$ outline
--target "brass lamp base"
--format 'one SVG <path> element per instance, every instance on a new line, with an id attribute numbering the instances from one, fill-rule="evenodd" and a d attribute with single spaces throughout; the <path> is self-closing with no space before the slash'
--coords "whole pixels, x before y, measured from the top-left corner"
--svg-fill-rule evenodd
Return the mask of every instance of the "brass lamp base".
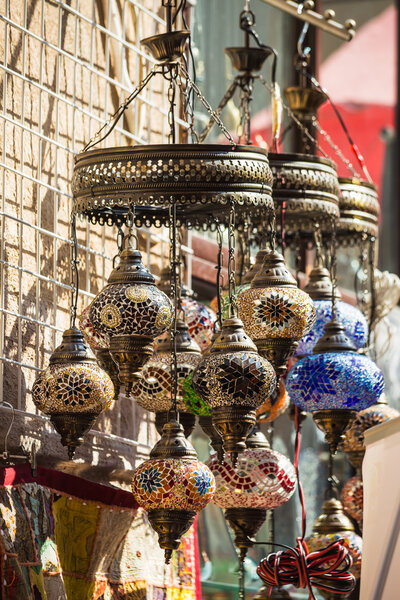
<path id="1" fill-rule="evenodd" d="M 344 440 L 344 434 L 350 426 L 356 415 L 356 411 L 343 409 L 323 409 L 312 413 L 313 419 L 318 428 L 325 434 L 325 441 L 329 444 L 332 455 L 336 453 L 339 443 Z"/>
<path id="2" fill-rule="evenodd" d="M 225 47 L 225 52 L 231 59 L 233 67 L 237 70 L 246 73 L 253 73 L 261 70 L 265 61 L 271 54 L 271 49 L 267 48 L 249 47 Z"/>
<path id="3" fill-rule="evenodd" d="M 179 412 L 179 422 L 182 426 L 184 430 L 184 434 L 187 439 L 190 436 L 194 429 L 195 428 L 196 418 L 194 414 L 190 413 Z M 163 428 L 165 424 L 169 422 L 170 418 L 170 411 L 163 411 L 161 412 L 155 412 L 155 425 L 158 433 L 161 435 L 163 434 Z"/>
<path id="4" fill-rule="evenodd" d="M 225 452 L 230 454 L 233 466 L 236 465 L 238 454 L 246 449 L 246 439 L 256 423 L 256 414 L 255 410 L 247 406 L 223 406 L 221 407 L 216 407 L 212 409 L 212 421 L 213 425 L 222 438 L 223 442 L 223 448 Z"/>
<path id="5" fill-rule="evenodd" d="M 214 426 L 212 420 L 212 416 L 199 416 L 199 424 L 203 430 L 210 439 L 211 446 L 215 450 L 217 454 L 218 460 L 221 464 L 224 462 L 224 456 L 223 441 L 220 435 Z"/>
<path id="6" fill-rule="evenodd" d="M 95 353 L 96 359 L 99 365 L 110 377 L 113 383 L 114 387 L 114 398 L 118 399 L 120 391 L 119 369 L 110 352 L 108 348 L 102 349 L 96 349 L 94 353 Z"/>
<path id="7" fill-rule="evenodd" d="M 247 508 L 239 507 L 237 508 L 229 508 L 225 510 L 225 517 L 234 532 L 234 544 L 240 551 L 240 559 L 244 560 L 248 549 L 254 545 L 250 538 L 256 534 L 265 521 L 267 512 L 266 509 Z"/>
<path id="8" fill-rule="evenodd" d="M 146 362 L 153 354 L 153 342 L 152 338 L 147 337 L 125 336 L 121 335 L 112 337 L 110 343 L 110 352 L 112 357 L 119 367 L 119 379 L 125 386 L 126 395 L 129 396 L 134 382 L 141 377 L 140 371 Z"/>
<path id="9" fill-rule="evenodd" d="M 178 60 L 184 54 L 187 41 L 190 36 L 190 32 L 185 30 L 173 31 L 155 35 L 141 40 L 141 44 L 145 46 L 151 53 L 154 59 L 161 62 L 169 62 Z"/>
<path id="10" fill-rule="evenodd" d="M 172 555 L 172 551 L 178 549 L 181 542 L 181 538 L 189 529 L 194 522 L 196 512 L 181 510 L 173 510 L 160 508 L 148 511 L 149 522 L 158 535 L 159 546 L 165 550 L 165 563 L 169 563 Z"/>
<path id="11" fill-rule="evenodd" d="M 281 588 L 278 588 L 274 586 L 270 592 L 268 587 L 264 586 L 259 589 L 253 600 L 286 600 L 292 598 L 287 591 Z"/>
<path id="12" fill-rule="evenodd" d="M 55 413 L 50 416 L 50 420 L 54 427 L 61 437 L 61 444 L 67 447 L 69 460 L 73 460 L 74 455 L 77 447 L 81 445 L 84 441 L 83 436 L 90 430 L 96 419 L 99 413 L 74 413 L 64 412 L 62 413 Z"/>
<path id="13" fill-rule="evenodd" d="M 271 338 L 263 340 L 258 340 L 256 343 L 259 354 L 271 363 L 276 373 L 278 379 L 286 373 L 288 362 L 298 345 L 298 341 L 291 338 Z"/>

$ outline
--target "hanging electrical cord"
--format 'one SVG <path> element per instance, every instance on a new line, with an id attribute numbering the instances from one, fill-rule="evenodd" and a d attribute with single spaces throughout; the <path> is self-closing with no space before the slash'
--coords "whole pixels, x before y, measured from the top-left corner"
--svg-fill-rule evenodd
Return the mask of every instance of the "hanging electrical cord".
<path id="1" fill-rule="evenodd" d="M 178 289 L 180 276 L 180 261 L 177 254 L 177 235 L 176 212 L 176 204 L 174 203 L 169 206 L 169 222 L 170 252 L 171 280 L 170 284 L 171 297 L 173 304 L 173 316 L 171 330 L 172 353 L 171 372 L 171 376 L 173 383 L 171 387 L 171 409 L 174 419 L 178 420 L 179 417 L 177 409 L 178 375 L 177 352 L 177 339 L 176 341 L 177 331 L 178 306 L 180 295 L 180 290 Z"/>

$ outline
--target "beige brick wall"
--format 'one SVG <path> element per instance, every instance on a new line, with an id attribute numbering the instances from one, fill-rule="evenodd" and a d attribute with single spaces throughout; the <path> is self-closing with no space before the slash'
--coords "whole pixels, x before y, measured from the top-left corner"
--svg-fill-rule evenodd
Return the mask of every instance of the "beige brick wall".
<path id="1" fill-rule="evenodd" d="M 0 351 L 2 374 L 0 397 L 23 411 L 36 412 L 30 392 L 37 370 L 43 368 L 69 322 L 70 281 L 69 260 L 70 183 L 73 171 L 74 153 L 80 151 L 105 118 L 110 116 L 152 65 L 140 51 L 139 39 L 163 29 L 159 4 L 156 0 L 68 0 L 58 2 L 47 0 L 0 0 L 0 93 L 1 203 L 0 226 L 1 245 L 0 282 Z M 109 227 L 95 226 L 80 222 L 78 231 L 81 291 L 79 305 L 80 311 L 103 286 L 111 269 L 111 258 L 116 252 L 116 231 Z M 164 83 L 159 81 L 143 93 L 142 100 L 131 107 L 119 127 L 106 142 L 110 145 L 133 143 L 138 140 L 163 141 L 166 124 Z M 103 430 L 125 437 L 139 437 L 142 442 L 148 441 L 149 423 L 128 399 L 121 399 L 112 414 L 105 416 L 99 425 Z M 144 232 L 139 236 L 152 271 L 158 275 L 162 256 L 168 248 L 166 244 Z"/>

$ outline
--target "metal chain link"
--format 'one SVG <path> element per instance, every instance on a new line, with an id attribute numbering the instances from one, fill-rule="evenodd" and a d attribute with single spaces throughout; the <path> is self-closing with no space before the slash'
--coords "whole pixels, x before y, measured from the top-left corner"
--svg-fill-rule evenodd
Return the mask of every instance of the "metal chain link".
<path id="1" fill-rule="evenodd" d="M 177 241 L 176 208 L 176 204 L 174 203 L 169 205 L 169 226 L 170 248 L 170 257 L 171 275 L 170 282 L 171 298 L 173 302 L 173 319 L 171 329 L 172 354 L 171 369 L 171 379 L 173 383 L 171 387 L 171 401 L 175 419 L 178 420 L 177 401 L 178 381 L 177 354 L 176 350 L 177 344 L 177 315 L 178 309 L 177 300 L 178 292 L 177 288 L 178 282 L 177 270 L 180 266 L 177 256 Z"/>
<path id="2" fill-rule="evenodd" d="M 252 87 L 249 81 L 244 81 L 244 78 L 240 78 L 240 105 L 239 103 L 240 122 L 238 128 L 238 137 L 240 144 L 242 139 L 246 131 L 245 143 L 248 144 L 250 143 L 250 122 L 251 118 L 250 113 L 250 106 L 252 99 Z"/>
<path id="3" fill-rule="evenodd" d="M 219 117 L 205 98 L 196 84 L 190 77 L 185 67 L 180 63 L 179 67 L 181 71 L 187 82 L 188 89 L 188 93 L 190 92 L 190 88 L 194 90 L 194 92 L 215 122 L 224 135 L 233 146 L 237 146 L 232 136 Z"/>
<path id="4" fill-rule="evenodd" d="M 337 248 L 336 237 L 336 222 L 332 220 L 332 227 L 331 250 L 330 272 L 332 287 L 332 320 L 337 319 L 336 294 L 337 286 L 336 269 L 337 265 L 336 252 Z"/>
<path id="5" fill-rule="evenodd" d="M 113 115 L 108 119 L 92 137 L 81 152 L 85 152 L 105 139 L 112 131 L 128 107 L 132 102 L 148 84 L 149 82 L 157 73 L 162 74 L 162 70 L 160 66 L 156 65 L 139 84 L 131 94 L 125 98 Z M 108 129 L 104 135 L 100 137 L 102 132 Z"/>
<path id="6" fill-rule="evenodd" d="M 71 268 L 71 288 L 70 327 L 75 329 L 76 323 L 78 298 L 79 292 L 79 273 L 78 246 L 76 224 L 76 213 L 72 214 L 70 223 L 71 229 L 71 258 L 70 262 Z"/>
<path id="7" fill-rule="evenodd" d="M 323 129 L 318 121 L 318 119 L 314 116 L 312 120 L 313 124 L 316 128 L 319 133 L 324 137 L 326 141 L 334 151 L 336 154 L 345 165 L 352 174 L 359 179 L 361 178 L 359 173 L 355 169 L 353 165 L 350 160 L 346 158 L 340 149 L 337 145 L 331 138 L 329 134 Z"/>
<path id="8" fill-rule="evenodd" d="M 228 283 L 230 307 L 230 316 L 235 317 L 237 314 L 236 282 L 235 277 L 236 273 L 235 241 L 236 242 L 235 236 L 236 232 L 235 227 L 235 207 L 233 203 L 231 205 L 229 216 L 228 237 Z"/>
<path id="9" fill-rule="evenodd" d="M 314 224 L 314 230 L 313 230 L 315 250 L 315 257 L 314 266 L 319 267 L 323 266 L 324 260 L 322 249 L 322 236 L 319 223 L 315 221 Z"/>
<path id="10" fill-rule="evenodd" d="M 223 97 L 220 103 L 214 113 L 219 117 L 227 104 L 232 98 L 239 84 L 240 77 L 238 75 L 233 81 L 231 85 L 226 92 Z M 198 137 L 199 142 L 203 142 L 206 138 L 212 129 L 215 124 L 215 121 L 213 117 L 210 117 L 209 121 L 203 130 Z"/>
<path id="11" fill-rule="evenodd" d="M 168 137 L 168 142 L 173 145 L 176 141 L 175 122 L 175 107 L 176 105 L 175 101 L 176 93 L 176 79 L 179 73 L 179 68 L 177 64 L 171 64 L 164 70 L 163 74 L 166 79 L 169 80 L 169 86 L 167 96 L 169 106 L 168 111 L 168 124 L 170 129 Z M 167 77 L 167 71 L 170 74 Z"/>
<path id="12" fill-rule="evenodd" d="M 324 151 L 318 142 L 318 140 L 312 136 L 308 130 L 300 121 L 295 115 L 288 105 L 282 100 L 282 105 L 284 109 L 287 113 L 290 118 L 295 123 L 302 133 L 318 150 L 325 158 L 329 159 L 329 155 Z M 272 86 L 269 85 L 263 77 L 262 75 L 256 75 L 257 78 L 272 95 Z"/>
<path id="13" fill-rule="evenodd" d="M 190 133 L 191 137 L 191 141 L 195 140 L 195 143 L 199 143 L 200 139 L 198 133 L 194 130 L 195 117 L 192 102 L 190 98 L 190 89 L 188 93 L 188 87 L 183 84 L 181 71 L 179 70 L 176 80 L 177 85 L 180 90 L 183 104 L 183 111 L 187 124 L 187 128 Z"/>

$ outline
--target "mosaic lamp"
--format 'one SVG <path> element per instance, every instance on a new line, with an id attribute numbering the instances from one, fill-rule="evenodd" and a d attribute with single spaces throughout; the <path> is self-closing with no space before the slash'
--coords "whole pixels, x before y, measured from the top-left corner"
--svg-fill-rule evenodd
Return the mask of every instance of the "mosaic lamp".
<path id="1" fill-rule="evenodd" d="M 345 512 L 351 517 L 356 520 L 362 528 L 363 514 L 363 483 L 360 476 L 356 475 L 349 479 L 343 486 L 341 494 L 341 499 Z"/>
<path id="2" fill-rule="evenodd" d="M 214 426 L 222 438 L 225 452 L 230 453 L 232 461 L 236 460 L 238 453 L 246 448 L 246 438 L 254 426 L 256 417 L 255 410 L 270 395 L 276 384 L 275 372 L 269 362 L 258 354 L 256 346 L 244 331 L 242 321 L 236 317 L 232 317 L 223 321 L 221 331 L 211 347 L 208 355 L 204 356 L 194 372 L 193 381 L 195 391 L 211 409 L 212 421 Z"/>
<path id="3" fill-rule="evenodd" d="M 94 354 L 99 365 L 110 377 L 114 385 L 115 399 L 119 398 L 120 388 L 119 371 L 118 366 L 112 357 L 109 349 L 110 347 L 108 336 L 102 334 L 95 330 L 90 320 L 89 314 L 90 310 L 90 305 L 84 309 L 79 320 L 79 328 L 82 332 L 86 343 L 87 343 Z"/>
<path id="4" fill-rule="evenodd" d="M 332 285 L 328 269 L 321 266 L 317 266 L 311 271 L 308 282 L 304 289 L 313 300 L 316 312 L 316 319 L 310 331 L 301 339 L 297 348 L 296 348 L 294 356 L 301 357 L 312 354 L 314 346 L 324 333 L 324 327 L 326 323 L 332 319 Z M 358 308 L 340 300 L 340 293 L 335 289 L 337 301 L 336 302 L 336 310 L 338 318 L 344 326 L 345 334 L 356 349 L 362 348 L 366 343 L 368 336 L 368 325 L 364 316 Z"/>
<path id="5" fill-rule="evenodd" d="M 106 286 L 93 301 L 89 313 L 90 320 L 95 330 L 110 338 L 110 351 L 113 358 L 119 365 L 119 375 L 121 382 L 125 384 L 126 394 L 130 393 L 132 385 L 140 376 L 139 372 L 146 361 L 151 357 L 153 350 L 153 340 L 169 328 L 172 316 L 172 309 L 170 299 L 155 286 L 155 278 L 142 263 L 141 253 L 133 248 L 131 240 L 133 236 L 127 235 L 124 241 L 124 248 L 120 256 L 120 263 L 113 269 Z"/>
<path id="6" fill-rule="evenodd" d="M 380 397 L 377 403 L 357 413 L 351 426 L 346 432 L 341 449 L 346 453 L 349 460 L 357 470 L 361 469 L 362 464 L 365 453 L 364 438 L 364 432 L 370 428 L 389 420 L 400 416 L 399 412 L 395 409 L 389 406 L 384 393 Z"/>
<path id="7" fill-rule="evenodd" d="M 290 402 L 283 379 L 280 379 L 278 387 L 274 389 L 270 396 L 265 401 L 256 411 L 257 421 L 258 423 L 267 422 L 271 422 L 286 411 L 289 406 Z"/>
<path id="8" fill-rule="evenodd" d="M 278 375 L 283 375 L 286 370 L 286 366 L 299 341 L 311 328 L 315 319 L 315 309 L 311 298 L 303 291 L 298 288 L 295 280 L 287 268 L 283 256 L 275 251 L 267 252 L 262 266 L 251 282 L 251 287 L 238 296 L 237 303 L 239 316 L 243 322 L 245 331 L 257 345 L 259 353 L 270 361 Z"/>
<path id="9" fill-rule="evenodd" d="M 315 423 L 324 433 L 332 453 L 336 452 L 338 445 L 357 412 L 375 403 L 383 391 L 384 387 L 383 375 L 375 363 L 366 356 L 357 354 L 345 334 L 343 325 L 336 318 L 325 325 L 324 334 L 314 348 L 314 354 L 303 358 L 292 367 L 286 380 L 286 388 L 292 403 L 304 411 L 311 412 Z"/>
<path id="10" fill-rule="evenodd" d="M 174 376 L 173 369 L 173 350 L 171 336 L 167 336 L 158 347 L 158 351 L 153 356 L 144 366 L 142 370 L 142 377 L 132 386 L 132 395 L 138 404 L 147 410 L 156 413 L 156 425 L 158 432 L 162 435 L 163 427 L 168 420 L 168 416 L 173 404 Z M 178 319 L 176 323 L 176 349 L 177 371 L 177 393 L 176 397 L 177 409 L 180 415 L 180 421 L 183 426 L 187 437 L 193 431 L 195 424 L 195 416 L 186 403 L 184 398 L 189 395 L 182 385 L 193 372 L 201 358 L 201 352 L 198 345 L 189 334 L 188 327 L 185 321 Z M 190 391 L 194 392 L 190 385 Z"/>
<path id="11" fill-rule="evenodd" d="M 321 515 L 314 522 L 311 535 L 305 539 L 307 544 L 309 551 L 316 551 L 325 548 L 330 544 L 340 539 L 344 539 L 344 545 L 348 550 L 353 562 L 352 567 L 349 569 L 356 579 L 359 579 L 361 570 L 362 544 L 362 540 L 360 536 L 356 534 L 354 526 L 350 519 L 345 515 L 342 503 L 333 497 L 324 502 Z M 321 592 L 325 597 L 330 599 L 331 595 L 325 595 L 326 592 Z"/>
<path id="12" fill-rule="evenodd" d="M 134 471 L 132 483 L 132 492 L 139 505 L 147 511 L 149 520 L 154 530 L 158 533 L 160 547 L 165 549 L 165 557 L 168 564 L 173 550 L 179 547 L 181 537 L 192 525 L 197 512 L 201 510 L 212 500 L 215 489 L 215 482 L 213 474 L 207 466 L 199 461 L 193 447 L 185 437 L 182 426 L 176 421 L 172 420 L 165 425 L 162 436 L 150 453 L 150 459 L 145 461 Z"/>
<path id="13" fill-rule="evenodd" d="M 185 320 L 187 324 L 190 335 L 199 346 L 202 353 L 210 346 L 214 329 L 214 325 L 217 319 L 215 312 L 207 306 L 197 301 L 193 296 L 194 292 L 184 285 L 182 285 L 181 295 L 180 299 L 181 303 L 181 307 L 185 315 Z M 158 284 L 158 288 L 169 296 L 170 294 L 170 267 L 167 267 L 161 271 L 160 280 Z"/>
<path id="14" fill-rule="evenodd" d="M 213 500 L 216 505 L 225 510 L 225 517 L 234 532 L 236 546 L 240 551 L 240 557 L 243 561 L 248 549 L 254 545 L 250 538 L 254 536 L 265 521 L 267 509 L 273 509 L 287 502 L 294 493 L 296 485 L 296 477 L 295 470 L 288 458 L 278 452 L 271 449 L 264 435 L 256 429 L 247 439 L 247 449 L 240 454 L 235 468 L 228 463 L 220 464 L 215 454 L 206 463 L 214 474 L 216 483 L 216 489 Z"/>
<path id="15" fill-rule="evenodd" d="M 83 443 L 83 435 L 91 428 L 99 414 L 111 406 L 114 398 L 114 390 L 112 382 L 108 374 L 97 365 L 86 344 L 82 332 L 78 329 L 73 327 L 63 332 L 62 343 L 56 348 L 50 358 L 49 365 L 35 380 L 32 390 L 32 397 L 37 408 L 50 417 L 50 421 L 61 436 L 61 444 L 67 447 L 69 459 L 73 458 L 77 447 Z"/>

